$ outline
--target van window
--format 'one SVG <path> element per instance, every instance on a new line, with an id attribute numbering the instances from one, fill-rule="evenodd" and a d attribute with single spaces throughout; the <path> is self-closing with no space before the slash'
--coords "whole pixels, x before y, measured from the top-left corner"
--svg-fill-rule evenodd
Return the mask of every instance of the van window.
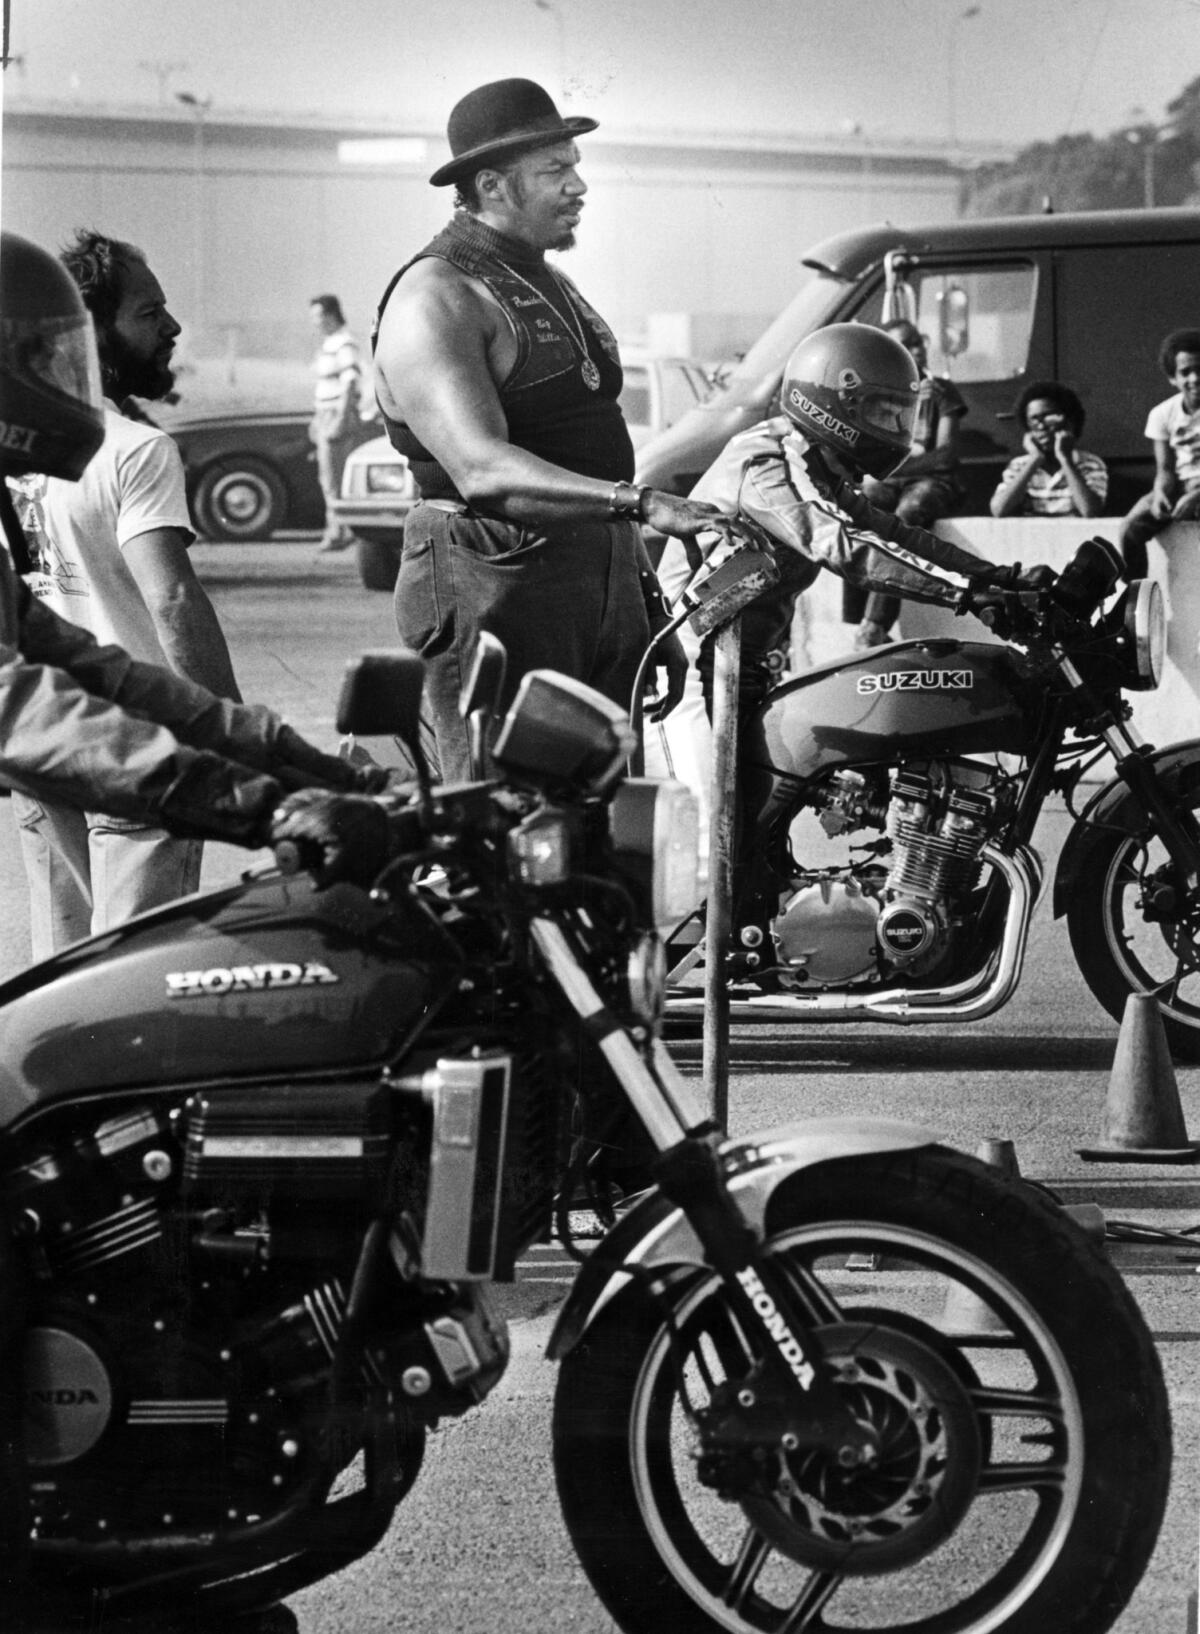
<path id="1" fill-rule="evenodd" d="M 934 374 L 950 376 L 958 383 L 1012 380 L 1026 373 L 1036 306 L 1037 268 L 1026 262 L 987 267 L 914 264 L 909 266 L 906 279 L 914 294 L 917 325 L 926 337 L 929 366 Z M 874 324 L 882 322 L 883 286 L 879 284 L 853 316 L 858 321 Z"/>

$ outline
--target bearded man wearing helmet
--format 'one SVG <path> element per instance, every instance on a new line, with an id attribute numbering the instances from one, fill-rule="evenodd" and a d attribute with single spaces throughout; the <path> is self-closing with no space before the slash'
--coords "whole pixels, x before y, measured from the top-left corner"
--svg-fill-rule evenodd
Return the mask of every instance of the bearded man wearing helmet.
<path id="1" fill-rule="evenodd" d="M 782 548 L 776 558 L 782 579 L 744 610 L 742 631 L 743 703 L 753 705 L 769 686 L 776 652 L 786 643 L 796 600 L 825 566 L 861 588 L 968 611 L 973 589 L 998 585 L 1041 588 L 1050 575 L 1043 567 L 1023 576 L 1019 566 L 999 567 L 871 505 L 858 486 L 864 476 L 883 479 L 909 451 L 920 376 L 909 351 L 890 335 L 867 324 L 845 323 L 818 329 L 795 348 L 784 371 L 780 394 L 782 413 L 733 437 L 690 495 L 760 524 Z M 660 559 L 659 577 L 668 600 L 675 600 L 695 568 L 679 541 L 671 540 Z M 711 661 L 711 640 L 698 647 L 701 676 L 707 678 Z"/>

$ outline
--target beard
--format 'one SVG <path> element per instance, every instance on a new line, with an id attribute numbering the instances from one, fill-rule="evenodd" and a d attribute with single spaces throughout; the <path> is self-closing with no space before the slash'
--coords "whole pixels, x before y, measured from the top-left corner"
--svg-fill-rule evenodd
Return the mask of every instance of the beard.
<path id="1" fill-rule="evenodd" d="M 102 361 L 103 385 L 107 393 L 118 401 L 131 395 L 151 401 L 161 400 L 172 390 L 176 376 L 169 363 L 158 353 L 145 356 L 132 349 L 120 334 L 111 331 L 107 336 Z"/>
<path id="2" fill-rule="evenodd" d="M 575 229 L 569 229 L 551 244 L 550 248 L 558 253 L 573 249 L 577 243 Z"/>

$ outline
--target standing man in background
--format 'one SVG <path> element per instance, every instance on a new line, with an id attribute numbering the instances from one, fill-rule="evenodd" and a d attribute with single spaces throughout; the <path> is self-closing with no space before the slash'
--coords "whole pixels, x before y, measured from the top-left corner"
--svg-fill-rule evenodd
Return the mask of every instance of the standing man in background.
<path id="1" fill-rule="evenodd" d="M 687 538 L 721 523 L 716 508 L 632 484 L 634 452 L 618 400 L 623 380 L 616 341 L 609 327 L 545 253 L 572 248 L 586 194 L 575 137 L 596 128 L 594 119 L 561 116 L 547 92 L 527 79 L 506 79 L 477 88 L 454 106 L 447 126 L 452 158 L 430 178 L 434 186 L 456 185 L 457 212 L 446 228 L 398 272 L 383 295 L 376 327 L 376 393 L 391 443 L 410 461 L 422 500 L 407 516 L 394 606 L 401 639 L 424 657 L 436 757 L 445 781 L 470 776 L 470 756 L 457 702 L 481 630 L 496 634 L 508 651 L 504 708 L 525 672 L 547 666 L 590 685 L 627 710 L 642 654 L 667 615 L 642 542 L 640 523 Z M 675 636 L 663 648 L 669 686 L 657 709 L 669 709 L 682 693 L 687 658 Z"/>
<path id="2" fill-rule="evenodd" d="M 320 343 L 312 366 L 316 377 L 314 413 L 310 434 L 316 449 L 318 477 L 326 507 L 326 522 L 319 552 L 337 552 L 352 544 L 352 535 L 336 521 L 329 502 L 339 496 L 345 463 L 354 443 L 352 428 L 361 393 L 361 365 L 359 344 L 347 326 L 339 299 L 331 294 L 320 294 L 310 302 L 310 315 Z"/>
<path id="3" fill-rule="evenodd" d="M 240 700 L 228 649 L 210 600 L 192 568 L 187 549 L 193 541 L 181 460 L 173 439 L 141 417 L 132 399 L 161 400 L 175 383 L 170 361 L 180 329 L 141 250 L 93 231 L 80 232 L 61 257 L 96 325 L 104 399 L 105 441 L 79 482 L 38 474 L 12 479 L 11 488 L 30 551 L 30 562 L 20 564 L 36 597 L 103 643 L 119 644 L 138 659 L 168 668 L 225 699 Z M 14 793 L 13 801 L 30 891 L 33 956 L 39 960 L 71 942 L 198 889 L 202 848 L 200 840 L 176 838 L 141 821 L 91 813 Z"/>

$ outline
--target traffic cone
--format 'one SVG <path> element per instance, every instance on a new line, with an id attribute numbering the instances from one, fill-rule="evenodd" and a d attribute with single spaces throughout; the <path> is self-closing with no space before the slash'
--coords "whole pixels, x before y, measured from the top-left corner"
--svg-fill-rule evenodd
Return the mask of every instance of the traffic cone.
<path id="1" fill-rule="evenodd" d="M 1188 1139 L 1174 1070 L 1158 1003 L 1152 994 L 1131 993 L 1126 1001 L 1097 1145 L 1076 1150 L 1081 1158 L 1091 1161 L 1183 1163 L 1200 1161 L 1200 1145 Z"/>
<path id="2" fill-rule="evenodd" d="M 959 1282 L 953 1282 L 948 1290 L 941 1315 L 935 1325 L 939 1331 L 956 1340 L 972 1340 L 995 1343 L 998 1338 L 1011 1338 L 1011 1333 L 1003 1319 L 977 1295 Z M 975 1155 L 978 1160 L 996 1169 L 1007 1178 L 1017 1181 L 1021 1179 L 1014 1143 L 1009 1139 L 985 1138 L 977 1146 Z"/>

